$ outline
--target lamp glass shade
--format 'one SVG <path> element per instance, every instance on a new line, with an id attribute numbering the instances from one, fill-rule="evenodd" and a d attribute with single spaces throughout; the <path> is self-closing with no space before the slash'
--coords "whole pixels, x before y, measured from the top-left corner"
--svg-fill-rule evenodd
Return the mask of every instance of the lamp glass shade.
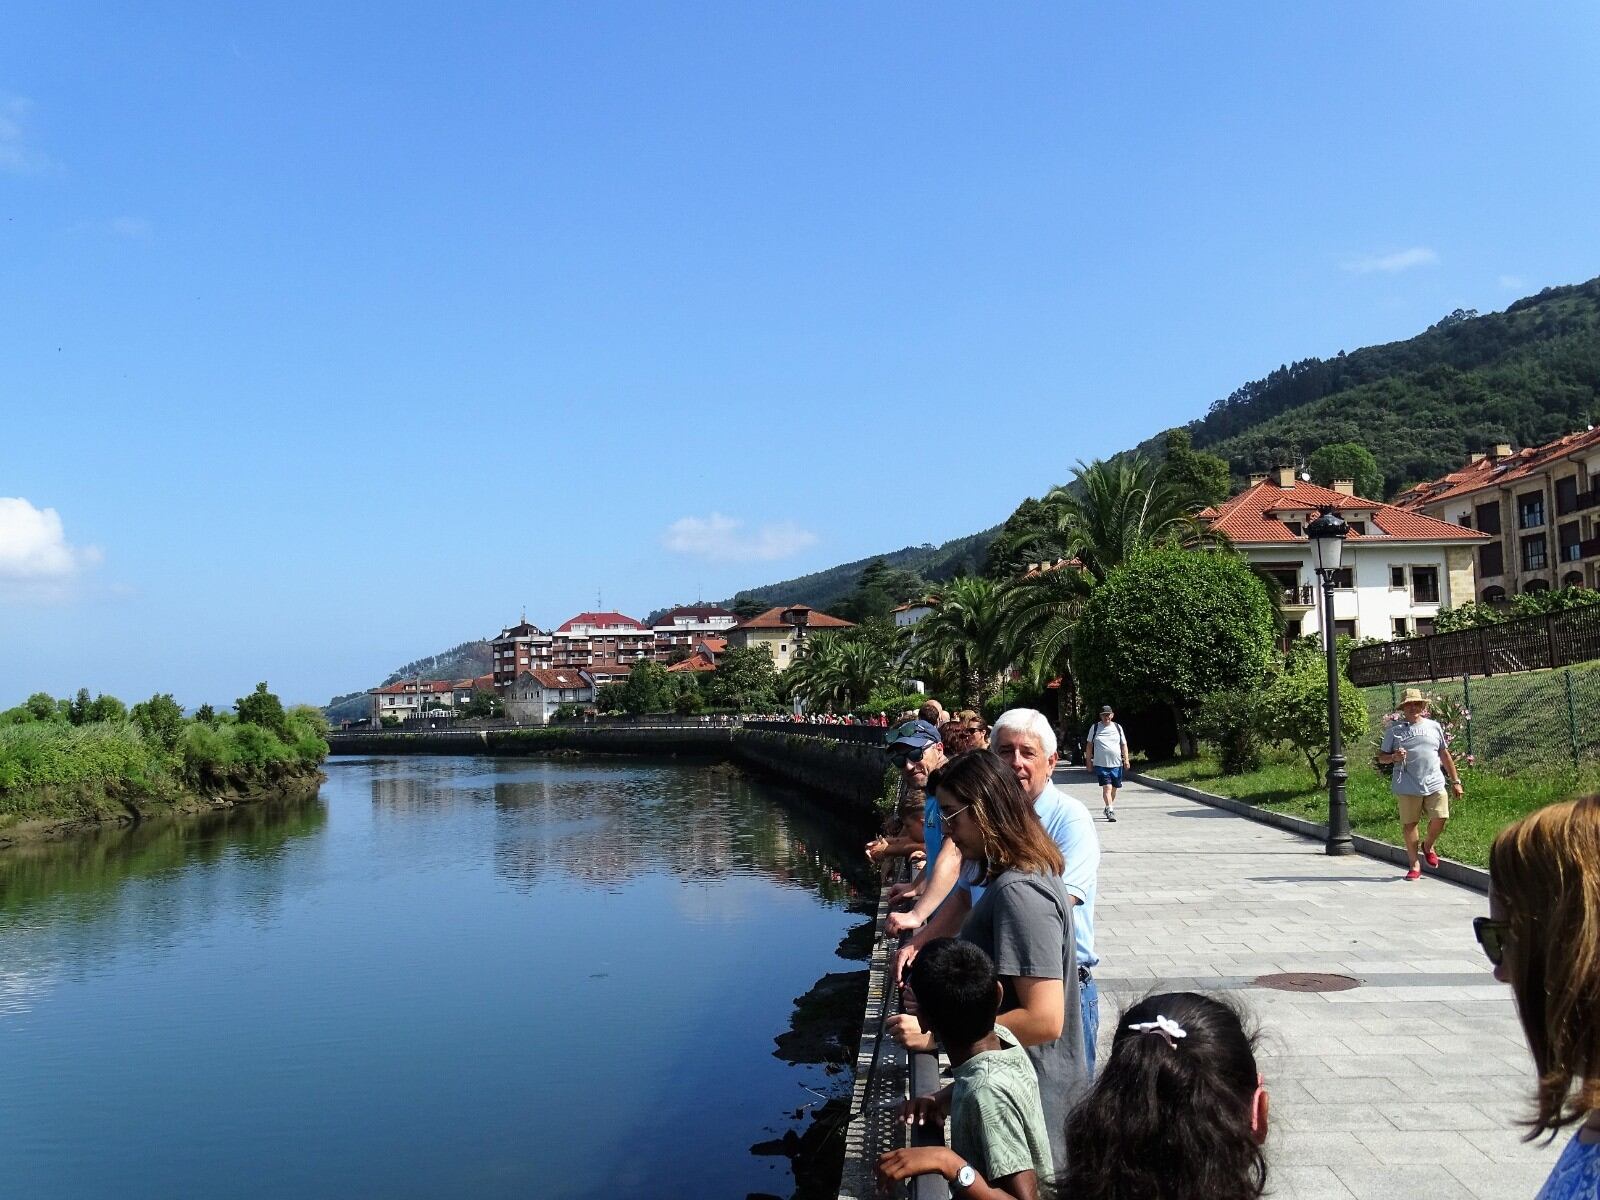
<path id="1" fill-rule="evenodd" d="M 1325 511 L 1307 527 L 1306 534 L 1312 545 L 1317 571 L 1330 572 L 1339 570 L 1342 562 L 1342 548 L 1349 531 L 1348 524 L 1331 511 Z"/>

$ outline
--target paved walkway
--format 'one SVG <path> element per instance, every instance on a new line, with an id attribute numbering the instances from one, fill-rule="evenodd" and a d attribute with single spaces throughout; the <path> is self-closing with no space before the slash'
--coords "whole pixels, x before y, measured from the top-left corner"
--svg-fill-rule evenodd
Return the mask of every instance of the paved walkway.
<path id="1" fill-rule="evenodd" d="M 1056 781 L 1095 812 L 1103 853 L 1096 921 L 1102 998 L 1101 1052 L 1107 1051 L 1119 1010 L 1149 990 L 1225 990 L 1244 1003 L 1263 1027 L 1261 1061 L 1273 1105 L 1268 1150 L 1272 1196 L 1289 1198 L 1532 1198 L 1563 1145 L 1533 1148 L 1522 1144 L 1512 1122 L 1526 1110 L 1532 1071 L 1508 988 L 1495 982 L 1471 932 L 1470 919 L 1487 911 L 1483 895 L 1433 878 L 1407 884 L 1398 868 L 1358 856 L 1329 858 L 1311 841 L 1139 785 L 1122 790 L 1117 824 L 1102 822 L 1097 788 L 1082 769 L 1059 771 Z M 1329 972 L 1359 977 L 1362 986 L 1345 992 L 1300 994 L 1250 986 L 1262 973 Z"/>

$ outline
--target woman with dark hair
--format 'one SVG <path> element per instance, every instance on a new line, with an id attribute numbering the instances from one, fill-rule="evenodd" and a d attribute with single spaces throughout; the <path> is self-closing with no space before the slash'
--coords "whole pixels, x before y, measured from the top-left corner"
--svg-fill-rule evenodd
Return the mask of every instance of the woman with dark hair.
<path id="1" fill-rule="evenodd" d="M 1064 865 L 1059 848 L 1044 829 L 1014 773 L 989 751 L 973 750 L 956 757 L 928 778 L 938 804 L 945 833 L 962 851 L 964 883 L 972 889 L 975 902 L 961 929 L 960 937 L 977 945 L 993 960 L 1003 990 L 998 1021 L 1024 1046 L 1037 1074 L 1043 1111 L 1057 1170 L 1066 1160 L 1063 1134 L 1066 1115 L 1088 1086 L 1090 1066 L 1085 1060 L 1073 926 L 1073 905 L 1061 877 Z M 932 1041 L 912 1015 L 891 1018 L 892 1034 L 910 1049 L 931 1049 Z"/>
<path id="2" fill-rule="evenodd" d="M 1184 992 L 1149 996 L 1128 1010 L 1120 1020 L 1107 1064 L 1088 1098 L 1073 1112 L 1066 1127 L 1067 1169 L 1056 1178 L 1058 1194 L 1078 1200 L 1254 1200 L 1264 1192 L 1267 1170 L 1261 1147 L 1267 1134 L 1268 1099 L 1254 1059 L 1253 1041 L 1234 1009 L 1202 994 Z"/>
<path id="3" fill-rule="evenodd" d="M 1600 794 L 1541 808 L 1502 830 L 1490 848 L 1489 917 L 1474 920 L 1475 932 L 1500 981 L 1510 984 L 1537 1074 L 1534 1114 L 1527 1120 L 1529 1140 L 1578 1124 L 1539 1196 L 1539 1200 L 1593 1200 L 1600 1195 Z"/>

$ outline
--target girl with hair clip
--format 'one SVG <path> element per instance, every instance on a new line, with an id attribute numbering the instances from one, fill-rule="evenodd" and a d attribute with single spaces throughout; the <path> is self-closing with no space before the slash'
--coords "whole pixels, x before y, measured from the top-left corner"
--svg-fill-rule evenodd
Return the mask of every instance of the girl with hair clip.
<path id="1" fill-rule="evenodd" d="M 1073 904 L 1062 877 L 1063 855 L 1043 826 L 1013 772 L 990 752 L 977 750 L 960 755 L 932 774 L 928 784 L 935 794 L 946 834 L 959 848 L 963 862 L 962 885 L 969 889 L 974 902 L 959 930 L 961 938 L 978 946 L 992 959 L 1003 991 L 997 1019 L 1024 1048 L 1037 1076 L 1042 1108 L 1056 1170 L 1066 1161 L 1063 1131 L 1067 1112 L 1088 1087 L 1090 1065 L 1085 1059 L 1073 925 Z M 914 1016 L 902 1014 L 889 1019 L 891 1036 L 911 1050 L 931 1050 L 933 1041 Z M 949 1091 L 936 1095 L 948 1112 Z"/>
<path id="2" fill-rule="evenodd" d="M 1474 919 L 1475 932 L 1500 981 L 1510 984 L 1537 1074 L 1534 1112 L 1527 1121 L 1527 1141 L 1578 1124 L 1537 1200 L 1594 1200 L 1600 1196 L 1600 794 L 1541 808 L 1504 829 L 1490 847 L 1489 917 Z"/>
<path id="3" fill-rule="evenodd" d="M 1205 995 L 1187 992 L 1150 995 L 1122 1016 L 1106 1066 L 1089 1096 L 1072 1114 L 1066 1127 L 1067 1169 L 1056 1180 L 1058 1194 L 1076 1200 L 1252 1200 L 1263 1195 L 1268 1171 L 1261 1147 L 1267 1135 L 1268 1098 L 1254 1058 L 1254 1041 L 1234 1009 Z"/>

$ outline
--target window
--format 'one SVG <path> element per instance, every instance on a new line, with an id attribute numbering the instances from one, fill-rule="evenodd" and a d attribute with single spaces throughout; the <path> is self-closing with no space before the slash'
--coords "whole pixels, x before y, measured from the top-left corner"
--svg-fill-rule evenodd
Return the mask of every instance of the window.
<path id="1" fill-rule="evenodd" d="M 1500 510 L 1498 500 L 1477 505 L 1475 509 L 1476 518 L 1475 525 L 1480 532 L 1495 534 L 1501 533 Z"/>
<path id="2" fill-rule="evenodd" d="M 1523 569 L 1527 571 L 1544 570 L 1547 564 L 1545 535 L 1538 534 L 1523 537 L 1521 543 Z"/>
<path id="3" fill-rule="evenodd" d="M 1285 521 L 1284 523 L 1290 532 L 1297 537 L 1304 535 L 1304 529 L 1302 523 L 1297 521 Z"/>
<path id="4" fill-rule="evenodd" d="M 1563 575 L 1562 580 L 1563 587 L 1580 587 L 1584 585 L 1584 577 L 1582 571 L 1570 571 Z"/>
<path id="5" fill-rule="evenodd" d="M 1527 583 L 1523 589 L 1525 594 L 1540 593 L 1545 592 L 1549 590 L 1549 583 L 1543 580 L 1532 580 Z"/>
<path id="6" fill-rule="evenodd" d="M 1486 577 L 1491 576 L 1498 576 L 1504 573 L 1504 562 L 1503 545 L 1499 540 L 1479 547 L 1479 574 Z"/>
<path id="7" fill-rule="evenodd" d="M 1366 522 L 1362 520 L 1355 520 L 1348 522 L 1349 530 L 1364 537 L 1367 533 Z"/>
<path id="8" fill-rule="evenodd" d="M 1415 566 L 1411 568 L 1412 598 L 1414 604 L 1437 604 L 1439 599 L 1438 576 L 1438 568 L 1433 566 Z"/>
<path id="9" fill-rule="evenodd" d="M 1557 480 L 1555 484 L 1555 496 L 1556 512 L 1558 516 L 1565 515 L 1574 511 L 1579 507 L 1577 477 L 1573 475 Z"/>
<path id="10" fill-rule="evenodd" d="M 1390 588 L 1397 590 L 1404 590 L 1406 586 L 1405 569 L 1403 566 L 1390 566 Z"/>
<path id="11" fill-rule="evenodd" d="M 1435 630 L 1435 619 L 1427 617 L 1418 617 L 1415 623 L 1416 633 L 1420 636 L 1430 636 L 1434 634 Z"/>
<path id="12" fill-rule="evenodd" d="M 1518 508 L 1519 528 L 1524 529 L 1537 528 L 1545 524 L 1544 507 L 1544 498 L 1542 492 L 1522 493 L 1518 498 Z"/>
<path id="13" fill-rule="evenodd" d="M 1403 617 L 1392 618 L 1392 633 L 1395 638 L 1403 638 L 1407 637 L 1409 633 L 1408 620 Z"/>
<path id="14" fill-rule="evenodd" d="M 1336 620 L 1334 624 L 1335 638 L 1343 637 L 1356 638 L 1356 622 L 1353 620 Z"/>
<path id="15" fill-rule="evenodd" d="M 1558 527 L 1558 557 L 1560 562 L 1575 562 L 1582 558 L 1581 541 L 1581 523 L 1575 519 Z"/>
<path id="16" fill-rule="evenodd" d="M 1492 586 L 1484 589 L 1482 596 L 1483 602 L 1489 604 L 1503 604 L 1506 598 L 1506 593 L 1504 587 Z"/>
<path id="17" fill-rule="evenodd" d="M 1353 589 L 1353 568 L 1343 567 L 1331 573 L 1332 588 L 1346 590 Z"/>

